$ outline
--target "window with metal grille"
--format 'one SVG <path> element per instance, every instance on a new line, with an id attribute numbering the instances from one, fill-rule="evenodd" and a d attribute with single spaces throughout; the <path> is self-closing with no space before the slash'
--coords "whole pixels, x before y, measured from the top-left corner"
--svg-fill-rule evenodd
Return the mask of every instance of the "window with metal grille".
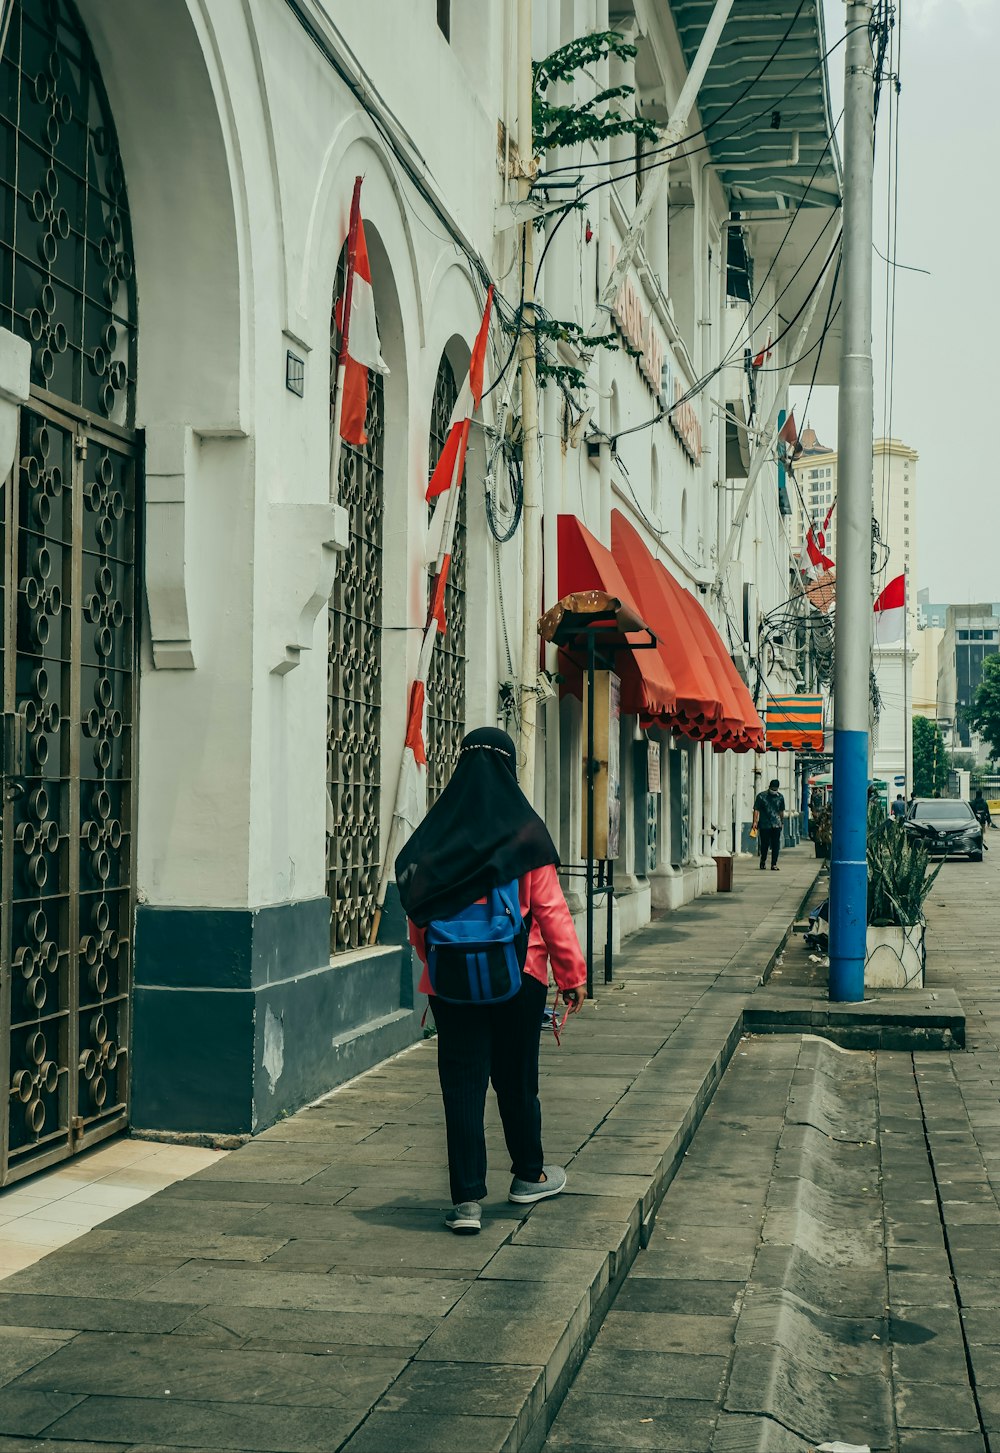
<path id="1" fill-rule="evenodd" d="M 383 376 L 371 371 L 368 382 L 367 443 L 359 448 L 342 441 L 337 495 L 349 518 L 349 544 L 339 560 L 328 616 L 328 892 L 331 902 L 331 947 L 334 954 L 366 945 L 375 913 L 380 860 L 380 776 L 384 391 Z M 346 272 L 346 251 L 338 270 L 331 335 L 331 378 L 335 382 L 339 335 L 336 320 L 336 301 L 342 295 Z"/>
<path id="2" fill-rule="evenodd" d="M 131 426 L 136 352 L 134 265 L 123 167 L 100 74 L 75 6 L 65 0 L 30 0 L 13 5 L 0 72 L 0 106 L 4 136 L 4 162 L 0 179 L 0 324 L 29 341 L 32 350 L 31 383 L 118 425 Z"/>
<path id="3" fill-rule="evenodd" d="M 436 638 L 427 684 L 427 709 L 428 805 L 434 802 L 449 780 L 457 760 L 466 720 L 466 486 L 461 484 L 452 553 L 445 594 L 446 633 Z M 459 392 L 454 372 L 447 358 L 442 357 L 435 385 L 430 424 L 430 468 L 436 465 L 446 441 L 450 418 Z M 440 496 L 437 507 L 443 507 L 447 496 Z"/>

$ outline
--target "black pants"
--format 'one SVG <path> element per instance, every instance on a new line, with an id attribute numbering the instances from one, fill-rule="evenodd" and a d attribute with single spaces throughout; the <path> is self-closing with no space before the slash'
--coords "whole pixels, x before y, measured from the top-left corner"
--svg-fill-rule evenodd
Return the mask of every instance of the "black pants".
<path id="1" fill-rule="evenodd" d="M 485 1197 L 487 1162 L 484 1121 L 487 1086 L 492 1080 L 515 1177 L 536 1182 L 541 1179 L 543 1160 L 538 1082 L 539 1038 L 547 991 L 542 983 L 525 973 L 520 991 L 508 1002 L 482 1006 L 457 1005 L 430 998 L 438 1036 L 438 1066 L 445 1111 L 452 1202 L 480 1201 Z"/>
<path id="2" fill-rule="evenodd" d="M 771 855 L 771 863 L 772 867 L 777 864 L 782 838 L 782 828 L 778 826 L 773 828 L 760 828 L 758 835 L 761 867 L 765 864 L 769 850 Z"/>

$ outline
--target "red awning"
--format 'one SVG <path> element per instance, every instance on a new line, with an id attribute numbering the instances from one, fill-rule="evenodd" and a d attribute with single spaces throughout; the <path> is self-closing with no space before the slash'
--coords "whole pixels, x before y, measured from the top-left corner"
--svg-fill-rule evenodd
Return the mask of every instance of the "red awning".
<path id="1" fill-rule="evenodd" d="M 630 589 L 610 551 L 597 540 L 574 515 L 558 515 L 558 589 L 560 599 L 583 591 L 600 591 L 619 600 L 625 608 L 656 631 Z M 621 711 L 649 720 L 661 720 L 674 710 L 676 693 L 671 675 L 658 648 L 633 651 L 622 649 L 615 654 L 615 670 L 621 679 Z M 563 650 L 561 670 L 572 689 L 579 693 L 580 667 Z M 623 636 L 623 646 L 629 642 Z"/>
<path id="2" fill-rule="evenodd" d="M 658 638 L 657 651 L 675 683 L 675 705 L 670 725 L 683 723 L 692 727 L 706 727 L 720 717 L 721 711 L 714 680 L 692 622 L 681 598 L 682 589 L 652 556 L 636 531 L 620 512 L 612 511 L 612 549 L 615 561 L 645 618 Z"/>
<path id="3" fill-rule="evenodd" d="M 685 592 L 694 611 L 702 617 L 705 637 L 716 658 L 719 677 L 722 683 L 723 699 L 727 704 L 723 729 L 713 743 L 717 750 L 765 750 L 765 736 L 763 724 L 747 688 L 735 667 L 728 649 L 696 596 Z"/>
<path id="4" fill-rule="evenodd" d="M 658 653 L 676 685 L 675 709 L 664 723 L 697 740 L 712 741 L 718 750 L 764 750 L 763 727 L 749 693 L 734 666 L 729 653 L 697 597 L 680 585 L 661 562 L 655 560 L 637 531 L 620 511 L 612 511 L 612 553 L 642 615 L 658 637 Z"/>

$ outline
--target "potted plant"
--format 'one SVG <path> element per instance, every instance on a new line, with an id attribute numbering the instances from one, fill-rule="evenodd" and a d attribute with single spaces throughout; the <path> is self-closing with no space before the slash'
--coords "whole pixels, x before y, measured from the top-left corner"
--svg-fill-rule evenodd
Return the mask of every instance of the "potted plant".
<path id="1" fill-rule="evenodd" d="M 865 983 L 869 988 L 923 988 L 926 953 L 924 903 L 942 864 L 931 870 L 927 846 L 885 816 L 881 804 L 875 803 L 869 809 L 867 845 L 868 881 L 868 900 Z"/>
<path id="2" fill-rule="evenodd" d="M 829 859 L 832 840 L 832 804 L 828 801 L 818 812 L 815 816 L 812 834 L 814 843 L 815 857 Z"/>

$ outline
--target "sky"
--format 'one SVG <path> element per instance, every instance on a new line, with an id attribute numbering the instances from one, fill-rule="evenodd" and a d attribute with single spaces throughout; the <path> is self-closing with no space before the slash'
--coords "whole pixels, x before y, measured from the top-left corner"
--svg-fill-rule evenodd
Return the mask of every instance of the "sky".
<path id="1" fill-rule="evenodd" d="M 898 190 L 897 261 L 931 274 L 897 270 L 891 434 L 919 451 L 916 587 L 929 588 L 933 602 L 1000 601 L 1000 480 L 992 449 L 993 422 L 1000 407 L 1000 371 L 996 359 L 1000 298 L 1000 203 L 996 178 L 1000 147 L 1000 0 L 896 0 L 900 93 L 898 105 Z M 888 432 L 884 366 L 886 355 L 886 265 L 876 257 L 873 308 L 876 436 Z M 888 132 L 884 91 L 877 147 L 875 194 L 875 244 L 887 256 Z M 837 390 L 816 389 L 808 419 L 825 444 L 837 444 Z M 825 0 L 828 45 L 843 34 L 843 0 Z M 844 47 L 830 57 L 834 114 L 842 108 Z M 792 390 L 801 410 L 805 390 Z"/>

